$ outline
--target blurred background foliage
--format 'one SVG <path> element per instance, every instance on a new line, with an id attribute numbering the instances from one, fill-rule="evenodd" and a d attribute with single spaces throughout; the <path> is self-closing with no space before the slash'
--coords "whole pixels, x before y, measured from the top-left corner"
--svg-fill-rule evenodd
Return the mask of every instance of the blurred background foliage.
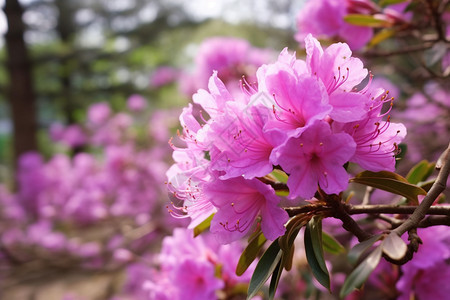
<path id="1" fill-rule="evenodd" d="M 17 2 L 23 7 L 24 37 L 31 61 L 35 99 L 28 99 L 31 104 L 34 100 L 38 137 L 38 147 L 44 154 L 50 143 L 46 133 L 50 124 L 56 121 L 66 124 L 70 124 L 83 121 L 85 110 L 89 104 L 101 101 L 108 101 L 114 109 L 122 109 L 128 96 L 136 92 L 149 99 L 151 108 L 164 108 L 182 106 L 189 100 L 180 94 L 175 84 L 153 90 L 149 84 L 151 73 L 159 66 L 172 66 L 183 70 L 192 66 L 196 48 L 203 39 L 212 36 L 232 36 L 246 39 L 255 46 L 272 48 L 278 50 L 286 46 L 294 49 L 297 45 L 293 38 L 295 14 L 304 1 L 250 1 L 243 3 L 236 1 L 188 1 L 138 0 L 126 1 L 86 0 L 78 1 L 56 0 L 29 0 Z M 7 58 L 4 44 L 0 51 L 0 164 L 13 166 L 11 107 L 8 103 L 8 91 L 9 81 L 6 68 Z M 18 1 L 6 0 L 6 4 Z"/>

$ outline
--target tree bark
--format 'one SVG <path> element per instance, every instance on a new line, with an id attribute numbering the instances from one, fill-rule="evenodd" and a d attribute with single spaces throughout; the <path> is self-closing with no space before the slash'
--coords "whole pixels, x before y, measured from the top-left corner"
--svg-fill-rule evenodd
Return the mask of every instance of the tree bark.
<path id="1" fill-rule="evenodd" d="M 5 36 L 5 41 L 7 53 L 7 67 L 9 74 L 9 82 L 8 95 L 12 118 L 13 128 L 13 144 L 14 166 L 17 166 L 17 161 L 20 155 L 28 151 L 37 150 L 37 138 L 36 136 L 37 128 L 34 86 L 32 80 L 32 66 L 24 39 L 25 26 L 22 19 L 23 9 L 17 0 L 6 0 L 4 10 L 7 20 L 8 26 L 8 30 Z"/>

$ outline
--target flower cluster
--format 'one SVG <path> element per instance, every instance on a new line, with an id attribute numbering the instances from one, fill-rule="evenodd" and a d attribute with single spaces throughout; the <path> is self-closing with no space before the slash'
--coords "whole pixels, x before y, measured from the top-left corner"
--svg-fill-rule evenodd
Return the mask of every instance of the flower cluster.
<path id="1" fill-rule="evenodd" d="M 261 65 L 270 61 L 274 55 L 271 50 L 252 47 L 248 41 L 241 39 L 229 37 L 213 37 L 203 41 L 197 53 L 195 60 L 195 69 L 193 74 L 187 73 L 181 76 L 181 91 L 190 97 L 193 94 L 200 88 L 206 88 L 208 84 L 208 80 L 213 70 L 218 71 L 219 77 L 232 92 L 239 91 L 238 81 L 242 76 L 246 76 L 250 82 L 253 82 L 256 69 Z"/>
<path id="2" fill-rule="evenodd" d="M 337 38 L 346 42 L 354 51 L 362 48 L 370 41 L 373 36 L 373 28 L 365 26 L 352 25 L 344 20 L 345 16 L 351 14 L 372 15 L 377 19 L 386 23 L 386 26 L 392 26 L 399 23 L 408 22 L 412 15 L 403 13 L 410 1 L 404 1 L 400 4 L 390 5 L 382 10 L 373 1 L 367 0 L 309 0 L 297 16 L 297 26 L 298 32 L 295 37 L 298 42 L 302 43 L 307 34 L 329 38 Z"/>
<path id="3" fill-rule="evenodd" d="M 124 289 L 126 294 L 133 295 L 135 299 L 161 300 L 168 299 L 172 300 L 191 299 L 217 299 L 220 291 L 230 297 L 240 291 L 236 287 L 241 283 L 248 283 L 255 267 L 253 263 L 242 276 L 238 277 L 235 273 L 235 269 L 240 253 L 243 249 L 241 244 L 225 245 L 218 244 L 212 236 L 206 234 L 194 238 L 192 230 L 178 228 L 173 231 L 173 236 L 168 236 L 163 239 L 161 252 L 154 257 L 154 268 L 142 262 L 131 265 L 127 268 L 127 282 Z"/>
<path id="4" fill-rule="evenodd" d="M 353 162 L 370 171 L 394 170 L 397 145 L 406 135 L 405 126 L 382 119 L 389 111 L 383 113 L 383 105 L 392 105 L 392 99 L 384 89 L 371 89 L 370 82 L 360 90 L 353 89 L 362 82 L 368 74 L 361 61 L 353 56 L 347 44 L 336 43 L 324 50 L 316 39 L 309 35 L 305 40 L 307 56 L 305 60 L 300 60 L 283 49 L 276 63 L 261 66 L 257 71 L 257 84 L 248 84 L 244 79 L 240 97 L 232 95 L 220 79 L 218 73 L 214 72 L 209 81 L 208 90 L 199 90 L 192 98 L 210 118 L 195 115 L 192 104 L 186 107 L 179 118 L 184 131 L 180 136 L 186 147 L 173 146 L 175 163 L 167 173 L 169 190 L 184 203 L 171 209 L 172 214 L 181 217 L 190 216 L 192 228 L 214 212 L 210 229 L 221 243 L 228 243 L 241 237 L 254 228 L 255 220 L 267 238 L 273 240 L 285 232 L 284 224 L 288 218 L 287 213 L 279 206 L 280 199 L 275 192 L 271 173 L 274 168 L 280 169 L 289 175 L 287 185 L 291 201 L 298 198 L 311 199 L 319 188 L 329 194 L 339 193 L 347 188 L 349 176 L 344 166 L 347 162 Z"/>
<path id="5" fill-rule="evenodd" d="M 446 284 L 450 275 L 450 268 L 449 264 L 450 252 L 450 235 L 448 229 L 444 226 L 438 226 L 429 228 L 419 229 L 418 232 L 423 243 L 416 254 L 414 255 L 414 259 L 410 261 L 401 267 L 402 271 L 402 275 L 396 285 L 397 288 L 400 292 L 399 300 L 405 300 L 415 298 L 424 299 L 447 299 L 450 292 L 450 286 Z"/>
<path id="6" fill-rule="evenodd" d="M 65 154 L 56 154 L 46 162 L 38 153 L 27 153 L 20 158 L 17 174 L 18 191 L 14 194 L 7 191 L 6 187 L 0 186 L 0 239 L 3 249 L 11 254 L 15 260 L 23 262 L 30 259 L 39 258 L 55 263 L 60 257 L 62 264 L 74 262 L 79 263 L 84 267 L 103 267 L 108 263 L 115 265 L 124 263 L 129 259 L 128 250 L 139 252 L 148 248 L 148 242 L 165 234 L 181 223 L 159 212 L 164 209 L 166 190 L 156 183 L 164 181 L 164 173 L 168 166 L 165 162 L 169 148 L 166 142 L 169 135 L 170 112 L 155 112 L 149 122 L 148 116 L 141 114 L 147 102 L 140 96 L 132 96 L 128 101 L 130 113 L 113 113 L 107 103 L 98 103 L 91 106 L 88 112 L 87 125 L 78 128 L 83 133 L 85 142 L 84 146 L 94 148 L 93 153 L 80 152 L 72 157 Z M 62 128 L 62 142 L 69 146 L 74 146 L 67 131 L 72 127 Z M 132 233 L 135 228 L 141 228 L 142 232 L 137 239 Z M 153 134 L 154 128 L 159 128 L 158 135 Z M 147 125 L 146 130 L 139 130 L 143 125 Z"/>
<path id="7" fill-rule="evenodd" d="M 431 81 L 424 86 L 424 93 L 417 92 L 410 97 L 407 101 L 407 105 L 404 110 L 395 112 L 396 118 L 402 121 L 415 135 L 410 135 L 405 139 L 408 149 L 406 158 L 413 162 L 420 161 L 424 156 L 433 160 L 438 160 L 442 148 L 448 144 L 448 140 L 441 138 L 450 136 L 450 118 L 447 117 L 450 115 L 450 88 Z"/>

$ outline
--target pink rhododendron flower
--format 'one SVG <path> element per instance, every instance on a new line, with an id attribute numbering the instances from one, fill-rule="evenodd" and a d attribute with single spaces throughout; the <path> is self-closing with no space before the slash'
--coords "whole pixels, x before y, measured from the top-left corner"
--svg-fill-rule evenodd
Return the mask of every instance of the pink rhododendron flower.
<path id="1" fill-rule="evenodd" d="M 154 256 L 155 267 L 147 266 L 142 262 L 130 266 L 127 270 L 128 277 L 125 288 L 129 295 L 151 300 L 172 299 L 178 300 L 187 299 L 218 299 L 218 292 L 235 287 L 239 284 L 247 283 L 256 264 L 251 264 L 246 272 L 240 277 L 236 276 L 235 271 L 239 256 L 243 248 L 239 242 L 231 245 L 221 245 L 210 235 L 206 233 L 194 238 L 192 230 L 181 228 L 176 228 L 171 236 L 166 236 L 163 240 L 160 254 Z"/>
<path id="2" fill-rule="evenodd" d="M 169 84 L 175 81 L 179 78 L 180 74 L 180 71 L 175 68 L 168 66 L 161 66 L 156 69 L 151 76 L 150 81 L 150 86 L 154 88 L 158 88 L 165 85 Z"/>
<path id="3" fill-rule="evenodd" d="M 127 106 L 130 111 L 132 111 L 136 112 L 144 110 L 147 106 L 147 102 L 145 98 L 143 96 L 136 94 L 132 94 L 127 100 Z"/>
<path id="4" fill-rule="evenodd" d="M 272 57 L 272 51 L 252 47 L 246 40 L 228 37 L 214 37 L 205 40 L 201 45 L 196 57 L 196 67 L 194 74 L 181 76 L 182 83 L 181 84 L 184 88 L 183 92 L 188 95 L 192 95 L 196 90 L 207 86 L 208 80 L 214 70 L 218 72 L 219 78 L 225 83 L 232 93 L 236 92 L 240 93 L 238 82 L 243 76 L 247 77 L 249 82 L 254 82 L 256 69 L 261 65 L 269 61 Z"/>
<path id="5" fill-rule="evenodd" d="M 450 257 L 450 235 L 447 227 L 441 226 L 429 227 L 431 228 L 418 229 L 418 233 L 423 243 L 415 254 L 413 259 L 401 267 L 402 271 L 402 275 L 397 283 L 397 288 L 401 293 L 399 299 L 403 300 L 407 300 L 413 297 L 429 299 L 447 299 L 450 292 L 450 287 L 447 283 L 450 278 L 450 267 L 448 260 Z"/>
<path id="6" fill-rule="evenodd" d="M 258 83 L 250 84 L 244 79 L 241 83 L 241 95 L 232 94 L 219 77 L 221 73 L 213 72 L 209 80 L 208 90 L 199 90 L 193 97 L 193 101 L 200 106 L 201 113 L 195 113 L 192 104 L 185 108 L 179 119 L 184 131 L 178 137 L 185 145 L 177 147 L 173 145 L 175 163 L 167 174 L 169 190 L 184 203 L 169 209 L 177 217 L 191 217 L 191 228 L 215 212 L 210 229 L 221 243 L 228 243 L 246 235 L 254 226 L 255 220 L 261 218 L 261 228 L 265 236 L 273 240 L 284 233 L 284 224 L 288 218 L 284 210 L 278 206 L 280 200 L 275 195 L 273 188 L 265 183 L 276 165 L 288 174 L 289 198 L 312 198 L 319 187 L 329 194 L 339 193 L 347 188 L 349 176 L 343 165 L 349 162 L 356 162 L 371 171 L 394 170 L 397 145 L 405 136 L 406 130 L 402 124 L 396 124 L 382 118 L 390 111 L 382 112 L 383 103 L 392 101 L 383 89 L 370 87 L 371 77 L 367 86 L 359 90 L 354 88 L 364 80 L 368 73 L 359 59 L 352 57 L 352 53 L 347 44 L 336 43 L 323 50 L 318 41 L 310 35 L 306 38 L 307 52 L 306 61 L 298 59 L 284 48 L 275 63 L 263 65 L 256 71 Z"/>
<path id="7" fill-rule="evenodd" d="M 343 166 L 354 154 L 356 145 L 351 136 L 345 133 L 332 134 L 329 124 L 323 121 L 318 121 L 306 129 L 300 137 L 292 138 L 288 139 L 286 143 L 275 150 L 273 154 L 273 162 L 280 164 L 283 169 L 290 174 L 287 184 L 290 191 L 290 198 L 294 198 L 298 196 L 309 199 L 313 197 L 318 185 L 326 192 L 330 194 L 341 192 L 347 187 L 349 176 Z"/>
<path id="8" fill-rule="evenodd" d="M 358 1 L 357 5 L 351 1 L 329 0 L 311 0 L 306 3 L 297 16 L 297 24 L 298 32 L 295 38 L 302 44 L 306 35 L 310 33 L 316 36 L 334 37 L 335 36 L 342 38 L 353 49 L 358 50 L 366 45 L 373 35 L 373 29 L 369 27 L 354 26 L 345 22 L 344 17 L 349 13 L 365 13 L 370 6 L 370 1 Z M 368 4 L 363 6 L 360 4 Z"/>
<path id="9" fill-rule="evenodd" d="M 260 176 L 264 176 L 272 171 L 273 167 L 270 161 L 270 156 L 273 148 L 286 139 L 283 133 L 273 132 L 263 130 L 266 123 L 272 116 L 272 112 L 265 107 L 261 106 L 257 107 L 255 106 L 247 107 L 235 103 L 229 103 L 227 114 L 216 118 L 216 122 L 212 123 L 208 135 L 208 139 L 215 141 L 210 153 L 213 169 L 218 170 L 225 171 L 225 174 L 221 176 L 221 180 L 241 176 L 248 179 Z"/>
<path id="10" fill-rule="evenodd" d="M 269 186 L 256 179 L 246 180 L 240 177 L 224 180 L 217 180 L 209 182 L 204 186 L 204 193 L 217 208 L 217 212 L 214 216 L 211 222 L 211 231 L 216 237 L 220 243 L 229 243 L 242 237 L 252 228 L 258 215 L 261 215 L 261 228 L 264 234 L 268 239 L 273 240 L 282 235 L 286 231 L 283 225 L 288 219 L 288 215 L 282 208 L 278 207 L 280 199 L 275 195 L 275 191 Z"/>
<path id="11" fill-rule="evenodd" d="M 109 104 L 105 102 L 102 102 L 91 105 L 88 110 L 88 119 L 91 123 L 95 125 L 99 125 L 104 122 L 105 122 L 108 117 L 110 116 L 111 112 L 111 110 Z"/>
<path id="12" fill-rule="evenodd" d="M 328 96 L 323 84 L 312 76 L 304 75 L 298 77 L 287 70 L 279 69 L 274 64 L 273 73 L 270 67 L 265 75 L 264 81 L 267 88 L 267 92 L 273 97 L 276 104 L 274 107 L 275 120 L 268 122 L 267 127 L 271 129 L 279 129 L 287 132 L 289 136 L 299 136 L 305 129 L 316 121 L 324 118 L 331 112 L 332 108 L 328 103 Z"/>

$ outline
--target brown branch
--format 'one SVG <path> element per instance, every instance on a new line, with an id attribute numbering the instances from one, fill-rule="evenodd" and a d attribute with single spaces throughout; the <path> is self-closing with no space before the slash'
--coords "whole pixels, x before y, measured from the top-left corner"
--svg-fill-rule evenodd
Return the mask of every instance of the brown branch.
<path id="1" fill-rule="evenodd" d="M 326 200 L 328 204 L 329 204 L 331 208 L 331 212 L 333 217 L 339 219 L 343 222 L 343 228 L 348 231 L 355 235 L 358 239 L 361 242 L 368 239 L 372 237 L 372 235 L 362 229 L 352 217 L 348 214 L 346 210 L 345 205 L 341 200 L 339 196 L 335 195 L 329 195 Z"/>
<path id="2" fill-rule="evenodd" d="M 387 205 L 358 205 L 342 204 L 346 211 L 349 215 L 362 214 L 412 214 L 416 210 L 417 206 L 409 206 Z M 294 207 L 290 207 L 284 208 L 288 213 L 290 217 L 295 216 L 299 214 L 315 212 L 324 211 L 331 211 L 333 207 L 320 204 L 309 204 L 304 206 Z M 426 213 L 429 215 L 435 215 L 450 216 L 450 206 L 431 206 Z"/>
<path id="3" fill-rule="evenodd" d="M 450 173 L 450 143 L 448 147 L 441 156 L 436 165 L 436 169 L 441 169 L 437 177 L 435 182 L 425 197 L 417 208 L 416 208 L 414 212 L 404 223 L 394 230 L 400 236 L 411 229 L 416 227 L 425 216 L 433 203 L 441 193 L 445 190 L 448 177 Z"/>
<path id="4" fill-rule="evenodd" d="M 387 205 L 348 205 L 347 203 L 346 208 L 347 212 L 351 215 L 356 214 L 378 214 L 382 213 L 387 214 L 412 214 L 417 208 L 417 206 L 409 206 Z M 426 213 L 429 215 L 443 215 L 450 216 L 450 206 L 431 206 Z"/>
<path id="5" fill-rule="evenodd" d="M 410 53 L 423 51 L 429 49 L 433 47 L 434 43 L 427 43 L 423 44 L 415 45 L 408 47 L 402 48 L 402 49 L 387 51 L 369 51 L 365 53 L 365 56 L 374 57 L 384 57 L 397 55 L 401 55 Z"/>
<path id="6" fill-rule="evenodd" d="M 419 228 L 423 228 L 441 225 L 450 226 L 450 216 L 431 216 L 424 218 L 418 225 Z"/>
<path id="7" fill-rule="evenodd" d="M 433 2 L 435 1 L 431 0 L 426 0 L 426 3 L 428 7 L 430 14 L 432 17 L 432 22 L 438 36 L 438 39 L 441 40 L 445 41 L 446 39 L 445 31 L 438 5 L 436 6 Z"/>

